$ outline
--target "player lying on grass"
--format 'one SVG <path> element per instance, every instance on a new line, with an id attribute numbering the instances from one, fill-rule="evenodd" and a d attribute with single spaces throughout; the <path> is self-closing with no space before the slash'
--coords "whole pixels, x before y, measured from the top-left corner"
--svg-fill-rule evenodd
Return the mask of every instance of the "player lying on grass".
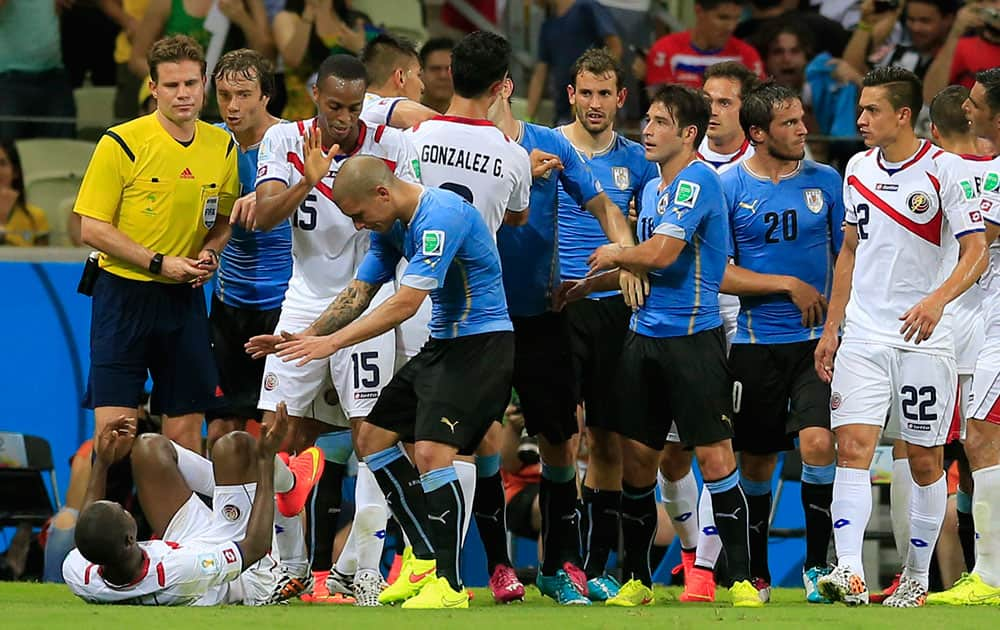
<path id="1" fill-rule="evenodd" d="M 145 434 L 135 439 L 135 419 L 122 417 L 102 427 L 94 442 L 95 458 L 87 494 L 75 532 L 76 547 L 63 564 L 63 577 L 74 593 L 89 603 L 156 605 L 207 605 L 230 604 L 260 605 L 270 603 L 276 582 L 278 559 L 271 551 L 274 522 L 275 487 L 298 496 L 304 487 L 285 465 L 276 463 L 276 454 L 288 428 L 288 416 L 282 403 L 271 426 L 263 426 L 259 442 L 243 431 L 228 433 L 214 444 L 211 462 L 157 434 Z M 145 514 L 159 540 L 137 542 L 135 519 L 118 504 L 104 499 L 108 468 L 130 452 L 137 493 Z M 212 496 L 214 509 L 209 509 L 195 493 Z"/>

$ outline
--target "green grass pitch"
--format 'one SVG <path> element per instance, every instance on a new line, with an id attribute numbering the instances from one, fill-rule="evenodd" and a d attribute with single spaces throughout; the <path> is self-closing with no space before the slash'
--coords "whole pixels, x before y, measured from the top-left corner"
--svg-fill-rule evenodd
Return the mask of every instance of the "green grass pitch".
<path id="1" fill-rule="evenodd" d="M 561 609 L 529 586 L 526 603 L 496 606 L 485 589 L 476 589 L 471 610 L 445 611 L 404 611 L 396 608 L 362 609 L 349 606 L 322 606 L 299 603 L 255 609 L 239 607 L 199 608 L 168 608 L 97 606 L 84 604 L 61 585 L 14 583 L 0 583 L 0 625 L 2 629 L 101 628 L 108 630 L 157 630 L 164 629 L 219 630 L 230 628 L 257 630 L 342 628 L 348 630 L 411 628 L 434 630 L 441 628 L 473 628 L 483 630 L 517 630 L 527 628 L 549 630 L 613 629 L 645 627 L 668 628 L 707 628 L 736 625 L 748 628 L 795 628 L 802 630 L 824 627 L 852 630 L 863 628 L 894 630 L 988 628 L 1000 618 L 1000 610 L 994 607 L 964 608 L 939 607 L 910 610 L 887 609 L 877 606 L 850 609 L 840 605 L 806 605 L 801 589 L 777 589 L 770 604 L 762 609 L 733 609 L 726 601 L 713 604 L 678 604 L 678 588 L 656 588 L 657 603 L 640 609 L 607 608 L 599 605 Z M 727 596 L 720 590 L 720 600 Z"/>

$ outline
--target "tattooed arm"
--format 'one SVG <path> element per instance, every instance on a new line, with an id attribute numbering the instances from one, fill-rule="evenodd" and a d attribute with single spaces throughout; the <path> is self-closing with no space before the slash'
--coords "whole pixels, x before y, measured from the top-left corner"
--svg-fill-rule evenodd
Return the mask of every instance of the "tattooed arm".
<path id="1" fill-rule="evenodd" d="M 307 335 L 328 335 L 337 331 L 356 319 L 366 310 L 374 296 L 381 286 L 354 279 L 334 300 L 325 310 L 302 334 Z"/>
<path id="2" fill-rule="evenodd" d="M 282 333 L 283 340 L 276 345 L 278 356 L 287 362 L 297 360 L 300 367 L 311 361 L 326 358 L 343 348 L 348 347 L 377 336 L 393 328 L 415 314 L 430 292 L 403 285 L 397 293 L 376 308 L 368 315 L 355 321 L 346 311 L 342 318 L 330 314 L 336 304 L 332 305 L 323 316 L 301 335 L 289 335 Z M 329 315 L 331 323 L 327 329 L 335 332 L 324 335 L 319 328 Z M 365 301 L 365 306 L 371 300 L 370 294 Z M 337 323 L 345 320 L 346 325 Z"/>

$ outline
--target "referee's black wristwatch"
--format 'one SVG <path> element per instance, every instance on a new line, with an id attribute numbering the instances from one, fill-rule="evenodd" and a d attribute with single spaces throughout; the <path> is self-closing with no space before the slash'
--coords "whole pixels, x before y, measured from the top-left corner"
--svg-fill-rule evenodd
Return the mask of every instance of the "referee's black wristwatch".
<path id="1" fill-rule="evenodd" d="M 162 253 L 156 253 L 152 258 L 149 264 L 148 269 L 151 273 L 158 275 L 161 273 L 164 256 Z"/>

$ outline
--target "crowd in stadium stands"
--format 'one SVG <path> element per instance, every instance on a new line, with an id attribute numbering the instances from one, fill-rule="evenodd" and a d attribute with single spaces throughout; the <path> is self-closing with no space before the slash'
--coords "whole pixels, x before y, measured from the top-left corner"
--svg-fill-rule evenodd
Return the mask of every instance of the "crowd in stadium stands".
<path id="1" fill-rule="evenodd" d="M 103 252 L 89 262 L 80 291 L 94 297 L 87 407 L 95 410 L 95 435 L 75 453 L 66 504 L 44 529 L 44 580 L 66 582 L 87 602 L 157 604 L 276 603 L 298 597 L 310 603 L 403 604 L 404 608 L 468 607 L 457 558 L 473 517 L 486 549 L 490 589 L 497 603 L 523 599 L 526 574 L 514 571 L 506 534 L 539 541 L 537 587 L 560 604 L 639 606 L 653 603 L 652 572 L 676 533 L 682 548 L 683 601 L 715 601 L 716 583 L 728 585 L 735 606 L 757 607 L 770 600 L 767 536 L 777 452 L 799 449 L 807 551 L 802 573 L 807 602 L 900 606 L 1000 601 L 1000 535 L 979 520 L 1000 494 L 1000 454 L 987 447 L 960 448 L 958 434 L 997 439 L 997 395 L 979 375 L 997 375 L 995 309 L 971 284 L 986 256 L 981 231 L 993 234 L 1000 174 L 977 170 L 1000 149 L 1000 0 L 525 0 L 538 34 L 533 65 L 513 68 L 511 43 L 479 29 L 445 0 L 413 0 L 423 23 L 385 25 L 385 3 L 344 0 L 0 0 L 0 246 L 49 246 L 53 209 L 33 205 L 18 142 L 77 136 L 75 87 L 114 86 L 113 127 L 102 134 L 66 224 L 71 242 Z M 882 595 L 868 591 L 861 557 L 874 435 L 862 417 L 862 377 L 897 389 L 867 424 L 885 423 L 885 409 L 901 406 L 907 428 L 895 427 L 894 532 L 904 571 Z M 902 224 L 917 244 L 882 243 L 881 250 L 933 257 L 941 250 L 941 226 L 897 215 L 903 204 L 919 219 L 932 206 L 950 228 L 945 274 L 929 283 L 896 269 L 921 265 L 869 256 L 879 221 Z M 906 343 L 865 319 L 876 301 L 929 299 L 949 290 L 939 307 L 905 311 Z M 948 301 L 950 314 L 993 318 L 964 355 L 946 331 L 926 343 Z M 0 561 L 0 575 L 29 576 L 24 531 Z M 930 182 L 871 183 L 919 162 Z M 502 2 L 475 2 L 481 18 L 503 30 Z M 901 274 L 885 297 L 865 297 L 882 273 Z M 502 424 L 474 419 L 510 396 Z M 766 235 L 753 232 L 761 200 L 784 204 L 780 213 L 761 206 Z M 684 382 L 689 392 L 653 392 L 657 379 Z M 777 249 L 804 277 L 773 271 Z M 709 207 L 713 192 L 727 201 L 728 222 Z M 954 412 L 964 428 L 951 436 L 941 418 Z M 770 418 L 758 433 L 746 425 L 751 414 Z M 210 316 L 199 291 L 214 281 Z M 606 566 L 623 533 L 619 567 Z M 848 328 L 832 371 L 846 308 Z M 136 563 L 160 561 L 158 578 Z M 393 30 L 423 33 L 419 46 Z M 700 499 L 692 465 L 706 479 Z M 840 562 L 826 565 L 831 538 Z M 897 285 L 923 287 L 900 298 Z M 397 543 L 384 564 L 385 539 Z"/>

